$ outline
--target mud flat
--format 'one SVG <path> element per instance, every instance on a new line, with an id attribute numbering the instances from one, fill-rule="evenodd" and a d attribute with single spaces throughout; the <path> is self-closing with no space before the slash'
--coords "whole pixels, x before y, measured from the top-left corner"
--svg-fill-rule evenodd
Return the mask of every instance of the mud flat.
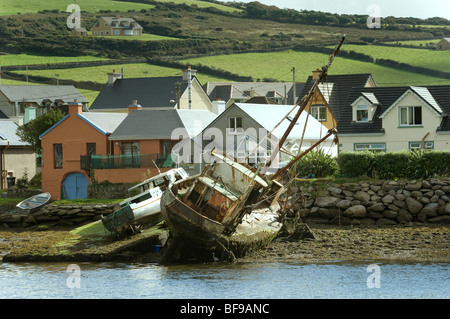
<path id="1" fill-rule="evenodd" d="M 450 225 L 422 225 L 400 226 L 345 226 L 309 224 L 317 239 L 289 240 L 285 238 L 279 238 L 274 240 L 264 249 L 240 259 L 245 262 L 305 262 L 309 263 L 335 261 L 363 261 L 420 262 L 450 262 Z"/>
<path id="2" fill-rule="evenodd" d="M 238 237 L 230 244 L 239 262 L 309 262 L 344 261 L 385 261 L 424 262 L 450 262 L 450 225 L 434 225 L 416 224 L 405 226 L 386 226 L 366 225 L 348 226 L 326 225 L 309 223 L 316 239 L 291 239 L 283 237 L 272 240 L 274 234 L 258 234 L 252 239 Z M 162 256 L 159 251 L 161 242 L 167 235 L 167 229 L 161 224 L 119 241 L 105 232 L 101 222 L 95 222 L 75 229 L 54 227 L 45 231 L 31 228 L 12 228 L 0 230 L 0 259 L 3 258 L 3 262 L 34 262 L 38 261 L 73 262 L 127 261 L 158 262 Z"/>

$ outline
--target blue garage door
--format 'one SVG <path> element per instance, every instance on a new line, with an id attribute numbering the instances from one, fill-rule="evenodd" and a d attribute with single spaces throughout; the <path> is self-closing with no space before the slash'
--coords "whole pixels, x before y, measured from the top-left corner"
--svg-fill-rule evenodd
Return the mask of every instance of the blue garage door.
<path id="1" fill-rule="evenodd" d="M 87 199 L 88 195 L 87 194 L 87 190 L 89 182 L 85 175 L 78 173 L 74 173 L 67 176 L 63 182 L 64 194 L 64 199 Z"/>

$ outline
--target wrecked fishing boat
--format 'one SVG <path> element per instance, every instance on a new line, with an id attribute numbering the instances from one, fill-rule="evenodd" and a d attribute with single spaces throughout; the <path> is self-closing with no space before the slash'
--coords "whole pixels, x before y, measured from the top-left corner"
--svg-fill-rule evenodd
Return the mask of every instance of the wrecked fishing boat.
<path id="1" fill-rule="evenodd" d="M 212 152 L 215 161 L 203 170 L 201 174 L 194 179 L 192 184 L 182 197 L 177 196 L 179 182 L 175 182 L 172 187 L 167 189 L 161 197 L 161 208 L 162 214 L 169 227 L 177 236 L 187 239 L 190 243 L 207 249 L 221 244 L 221 237 L 232 234 L 240 223 L 245 214 L 250 212 L 252 207 L 269 186 L 267 182 L 254 168 L 235 161 L 223 155 Z"/>
<path id="2" fill-rule="evenodd" d="M 260 174 L 261 165 L 256 169 L 226 156 L 213 151 L 212 154 L 213 162 L 204 168 L 201 174 L 193 179 L 191 186 L 180 196 L 180 184 L 176 182 L 163 193 L 161 200 L 161 212 L 173 236 L 173 241 L 168 246 L 165 252 L 166 260 L 179 259 L 182 245 L 194 246 L 207 251 L 218 251 L 221 255 L 221 260 L 234 260 L 234 254 L 226 246 L 226 238 L 232 235 L 245 216 L 259 205 L 264 204 L 270 208 L 280 200 L 283 193 L 288 193 L 293 180 L 293 173 L 288 183 L 284 185 L 281 181 L 283 174 L 296 162 L 331 136 L 337 134 L 336 129 L 330 129 L 324 137 L 302 153 L 294 154 L 292 160 L 270 177 Z M 266 168 L 271 165 L 278 151 L 282 149 L 284 142 L 300 116 L 307 106 L 321 82 L 325 80 L 328 69 L 340 49 L 346 36 L 342 36 L 338 45 L 331 55 L 328 62 L 322 69 L 321 73 L 309 91 L 295 107 L 300 106 L 293 119 L 287 114 L 282 121 L 288 118 L 291 123 L 279 142 L 279 147 L 273 151 L 270 158 L 265 164 Z M 281 210 L 290 209 L 286 199 L 281 206 Z M 333 141 L 337 144 L 337 136 Z"/>
<path id="3" fill-rule="evenodd" d="M 102 222 L 105 228 L 112 233 L 119 234 L 123 233 L 128 230 L 135 232 L 141 225 L 150 224 L 155 224 L 162 221 L 161 209 L 160 202 L 163 192 L 174 183 L 178 181 L 184 181 L 189 177 L 183 168 L 176 168 L 147 179 L 127 190 L 131 193 L 138 190 L 139 194 L 129 197 L 120 203 L 120 209 L 108 215 L 102 217 Z"/>

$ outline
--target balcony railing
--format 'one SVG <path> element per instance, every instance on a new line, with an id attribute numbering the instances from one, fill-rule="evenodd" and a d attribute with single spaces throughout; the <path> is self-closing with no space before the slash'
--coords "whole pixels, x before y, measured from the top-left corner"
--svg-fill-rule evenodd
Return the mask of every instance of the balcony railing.
<path id="1" fill-rule="evenodd" d="M 80 169 L 109 169 L 132 168 L 156 168 L 155 164 L 160 168 L 165 168 L 174 167 L 174 163 L 171 158 L 171 154 L 142 154 L 138 155 L 84 155 L 80 156 Z"/>

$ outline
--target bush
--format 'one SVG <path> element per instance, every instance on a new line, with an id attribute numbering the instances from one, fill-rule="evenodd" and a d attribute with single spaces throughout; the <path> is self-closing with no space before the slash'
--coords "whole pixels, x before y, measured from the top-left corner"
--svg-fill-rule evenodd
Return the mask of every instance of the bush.
<path id="1" fill-rule="evenodd" d="M 296 168 L 296 173 L 301 176 L 313 176 L 317 178 L 327 177 L 332 176 L 337 174 L 339 167 L 335 159 L 331 155 L 327 155 L 322 149 L 318 150 L 315 150 L 308 153 L 302 158 L 298 162 Z"/>
<path id="2" fill-rule="evenodd" d="M 343 152 L 339 154 L 338 160 L 340 176 L 348 178 L 363 177 L 382 179 L 419 179 L 450 175 L 450 152 L 446 151 L 439 151 L 418 150 L 414 151 L 407 151 L 391 153 L 373 153 L 369 151 L 359 152 Z"/>
<path id="3" fill-rule="evenodd" d="M 373 169 L 373 161 L 374 153 L 367 151 L 360 152 L 343 152 L 339 154 L 338 161 L 339 169 L 340 173 L 343 177 L 347 177 L 351 178 L 356 177 L 371 177 L 371 173 Z"/>

